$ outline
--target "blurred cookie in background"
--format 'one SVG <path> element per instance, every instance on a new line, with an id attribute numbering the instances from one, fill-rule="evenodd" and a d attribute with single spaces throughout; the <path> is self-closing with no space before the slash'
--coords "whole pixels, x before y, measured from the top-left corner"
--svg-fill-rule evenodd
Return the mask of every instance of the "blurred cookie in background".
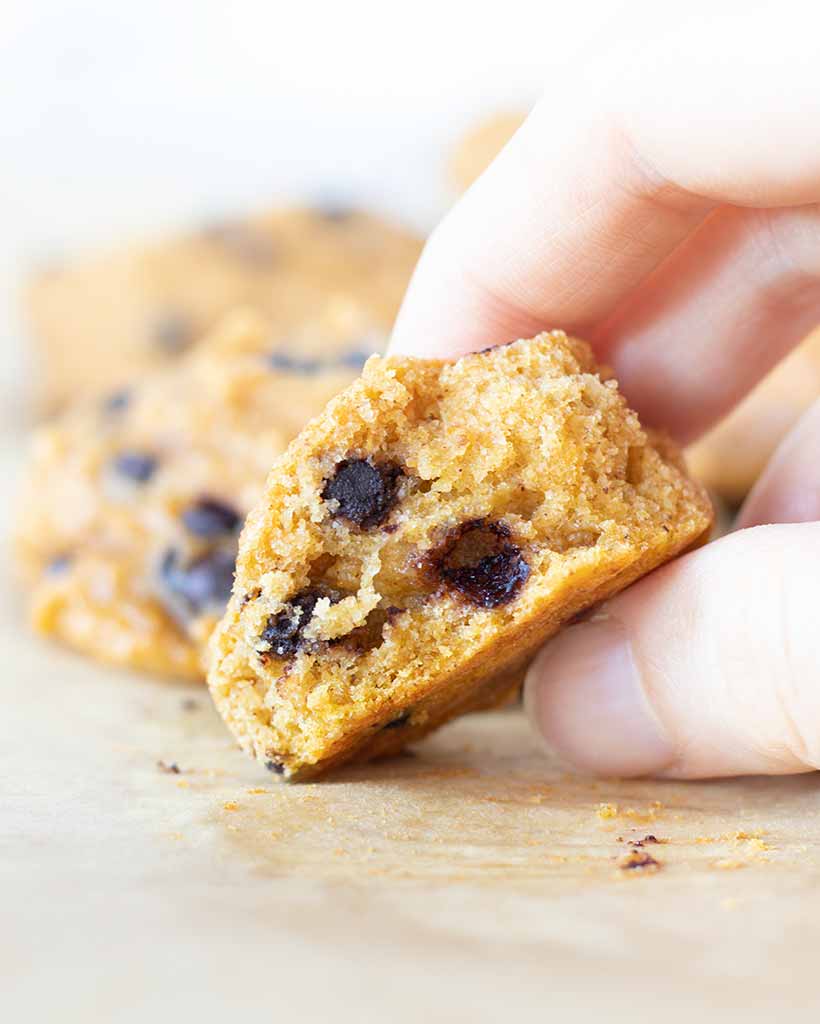
<path id="1" fill-rule="evenodd" d="M 37 413 L 51 414 L 78 398 L 101 395 L 126 385 L 145 372 L 171 364 L 200 339 L 223 315 L 240 305 L 254 306 L 283 332 L 315 314 L 317 295 L 343 293 L 366 308 L 380 331 L 389 332 L 423 244 L 411 231 L 363 211 L 330 205 L 320 208 L 280 208 L 239 220 L 211 224 L 194 233 L 154 244 L 127 247 L 112 253 L 41 272 L 30 283 L 26 295 L 27 314 L 34 341 L 34 388 Z"/>
<path id="2" fill-rule="evenodd" d="M 738 506 L 748 493 L 780 442 L 796 423 L 802 414 L 820 395 L 820 328 L 814 332 L 784 360 L 722 421 L 687 451 L 687 462 L 691 470 L 706 486 L 732 505 Z"/>
<path id="3" fill-rule="evenodd" d="M 449 161 L 448 176 L 452 184 L 458 192 L 466 191 L 487 167 L 511 138 L 525 120 L 526 114 L 519 111 L 502 111 L 482 120 L 467 132 L 460 140 L 453 151 Z"/>
<path id="4" fill-rule="evenodd" d="M 16 536 L 17 553 L 30 594 L 31 621 L 36 629 L 99 661 L 174 677 L 201 679 L 203 647 L 231 592 L 238 534 L 247 512 L 260 495 L 272 462 L 301 427 L 356 377 L 367 354 L 362 341 L 384 344 L 377 327 L 382 316 L 357 300 L 337 295 L 314 303 L 314 313 L 287 337 L 275 333 L 267 317 L 249 311 L 232 314 L 191 352 L 129 388 L 86 401 L 35 432 Z"/>

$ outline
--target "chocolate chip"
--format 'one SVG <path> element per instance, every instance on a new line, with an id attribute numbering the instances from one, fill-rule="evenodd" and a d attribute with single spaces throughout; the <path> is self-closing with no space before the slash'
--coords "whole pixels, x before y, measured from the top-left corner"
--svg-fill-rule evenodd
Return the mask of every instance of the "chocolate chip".
<path id="1" fill-rule="evenodd" d="M 195 326 L 189 317 L 182 313 L 174 311 L 169 311 L 160 316 L 153 325 L 151 335 L 155 344 L 167 353 L 175 355 L 185 350 L 193 340 L 195 335 Z"/>
<path id="2" fill-rule="evenodd" d="M 463 524 L 454 531 L 437 554 L 438 570 L 443 580 L 462 594 L 473 603 L 483 608 L 494 608 L 509 602 L 516 596 L 530 575 L 530 568 L 519 547 L 510 540 L 510 529 L 505 523 L 482 520 L 475 520 Z"/>
<path id="3" fill-rule="evenodd" d="M 349 205 L 340 201 L 328 198 L 321 201 L 316 210 L 323 220 L 333 223 L 342 223 L 351 219 L 356 215 L 356 210 Z"/>
<path id="4" fill-rule="evenodd" d="M 131 393 L 127 390 L 123 390 L 115 392 L 108 396 L 103 400 L 103 411 L 108 414 L 116 414 L 121 412 L 127 408 L 131 400 Z"/>
<path id="5" fill-rule="evenodd" d="M 309 589 L 299 593 L 286 603 L 282 611 L 277 614 L 268 617 L 265 627 L 259 637 L 259 642 L 265 645 L 259 652 L 264 662 L 271 654 L 280 657 L 292 657 L 303 647 L 303 634 L 312 617 L 316 605 L 321 598 L 328 597 L 333 604 L 342 597 L 337 592 Z"/>
<path id="6" fill-rule="evenodd" d="M 265 768 L 272 773 L 279 775 L 283 775 L 285 771 L 285 765 L 280 761 L 271 758 L 265 761 Z"/>
<path id="7" fill-rule="evenodd" d="M 323 369 L 323 363 L 317 359 L 301 359 L 284 352 L 273 352 L 267 358 L 268 363 L 271 368 L 285 372 L 305 376 L 315 376 Z"/>
<path id="8" fill-rule="evenodd" d="M 145 483 L 151 479 L 158 465 L 158 459 L 153 455 L 142 452 L 131 451 L 121 453 L 115 457 L 112 463 L 114 469 L 117 474 L 138 483 Z"/>
<path id="9" fill-rule="evenodd" d="M 47 575 L 61 575 L 69 569 L 73 561 L 72 555 L 65 553 L 56 556 L 51 559 L 45 567 L 45 571 Z"/>
<path id="10" fill-rule="evenodd" d="M 400 728 L 409 722 L 411 715 L 409 711 L 405 711 L 383 726 L 383 730 L 388 730 Z"/>
<path id="11" fill-rule="evenodd" d="M 381 524 L 387 517 L 397 501 L 398 483 L 403 474 L 401 469 L 394 463 L 375 463 L 368 459 L 345 459 L 337 465 L 333 476 L 326 481 L 322 493 L 323 500 L 337 502 L 337 508 L 330 514 L 346 519 L 359 527 L 368 528 Z"/>
<path id="12" fill-rule="evenodd" d="M 240 524 L 241 518 L 237 511 L 227 504 L 214 499 L 202 498 L 183 510 L 181 517 L 183 523 L 189 532 L 199 537 L 210 539 L 233 533 Z"/>
<path id="13" fill-rule="evenodd" d="M 165 553 L 160 566 L 160 576 L 165 589 L 171 598 L 182 603 L 190 614 L 196 615 L 209 608 L 222 610 L 230 597 L 235 567 L 235 554 L 223 549 L 215 549 L 199 556 L 187 564 L 183 564 L 176 550 L 170 549 Z"/>
<path id="14" fill-rule="evenodd" d="M 361 369 L 373 353 L 362 350 L 352 350 L 341 355 L 339 359 L 339 364 L 344 367 L 357 370 Z"/>

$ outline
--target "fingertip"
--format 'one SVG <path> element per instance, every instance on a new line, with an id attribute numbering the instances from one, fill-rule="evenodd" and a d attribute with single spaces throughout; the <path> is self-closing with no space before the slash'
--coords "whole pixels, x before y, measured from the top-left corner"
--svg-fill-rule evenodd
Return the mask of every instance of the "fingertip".
<path id="1" fill-rule="evenodd" d="M 525 706 L 536 733 L 549 749 L 581 771 L 599 775 L 635 776 L 660 773 L 675 760 L 675 750 L 650 706 L 643 688 L 627 631 L 617 619 L 603 612 L 592 620 L 568 628 L 545 646 L 529 670 L 525 690 Z"/>

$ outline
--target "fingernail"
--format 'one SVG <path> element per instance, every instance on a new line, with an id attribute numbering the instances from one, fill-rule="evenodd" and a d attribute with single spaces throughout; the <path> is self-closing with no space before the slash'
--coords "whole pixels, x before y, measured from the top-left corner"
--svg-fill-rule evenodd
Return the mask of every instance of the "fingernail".
<path id="1" fill-rule="evenodd" d="M 630 776 L 657 773 L 674 760 L 675 751 L 647 700 L 627 631 L 617 619 L 603 613 L 589 621 L 570 627 L 549 642 L 528 671 L 525 695 L 527 709 L 536 730 L 550 749 L 582 771 L 596 774 Z"/>

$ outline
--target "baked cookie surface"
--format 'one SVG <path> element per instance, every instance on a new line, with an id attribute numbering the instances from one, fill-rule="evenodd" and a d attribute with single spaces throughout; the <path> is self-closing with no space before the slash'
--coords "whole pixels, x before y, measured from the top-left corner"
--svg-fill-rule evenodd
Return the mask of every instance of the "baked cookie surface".
<path id="1" fill-rule="evenodd" d="M 554 332 L 447 363 L 391 357 L 370 359 L 362 376 L 299 435 L 276 462 L 261 501 L 250 514 L 242 535 L 234 591 L 226 615 L 212 638 L 209 683 L 217 707 L 242 747 L 278 774 L 298 780 L 347 760 L 395 752 L 459 712 L 498 703 L 520 682 L 522 672 L 539 646 L 567 620 L 705 537 L 713 521 L 709 501 L 665 446 L 652 443 L 612 382 L 601 380 L 587 345 Z"/>
<path id="2" fill-rule="evenodd" d="M 151 245 L 137 246 L 38 274 L 31 282 L 25 301 L 35 343 L 36 396 L 39 412 L 51 413 L 79 397 L 99 395 L 128 384 L 143 373 L 172 364 L 226 314 L 238 306 L 251 306 L 268 317 L 272 329 L 281 336 L 298 327 L 331 294 L 366 308 L 380 332 L 389 332 L 421 248 L 421 241 L 408 230 L 365 212 L 331 207 L 323 209 L 281 208 L 246 219 L 211 225 L 189 235 Z"/>
<path id="3" fill-rule="evenodd" d="M 247 512 L 260 495 L 272 461 L 302 426 L 357 375 L 367 354 L 361 350 L 363 331 L 375 339 L 367 312 L 353 303 L 330 300 L 284 340 L 271 334 L 268 320 L 251 313 L 235 313 L 176 364 L 104 399 L 89 401 L 35 432 L 30 468 L 18 519 L 17 550 L 31 594 L 31 616 L 35 628 L 100 661 L 177 677 L 203 678 L 202 649 L 232 590 L 238 532 Z"/>

